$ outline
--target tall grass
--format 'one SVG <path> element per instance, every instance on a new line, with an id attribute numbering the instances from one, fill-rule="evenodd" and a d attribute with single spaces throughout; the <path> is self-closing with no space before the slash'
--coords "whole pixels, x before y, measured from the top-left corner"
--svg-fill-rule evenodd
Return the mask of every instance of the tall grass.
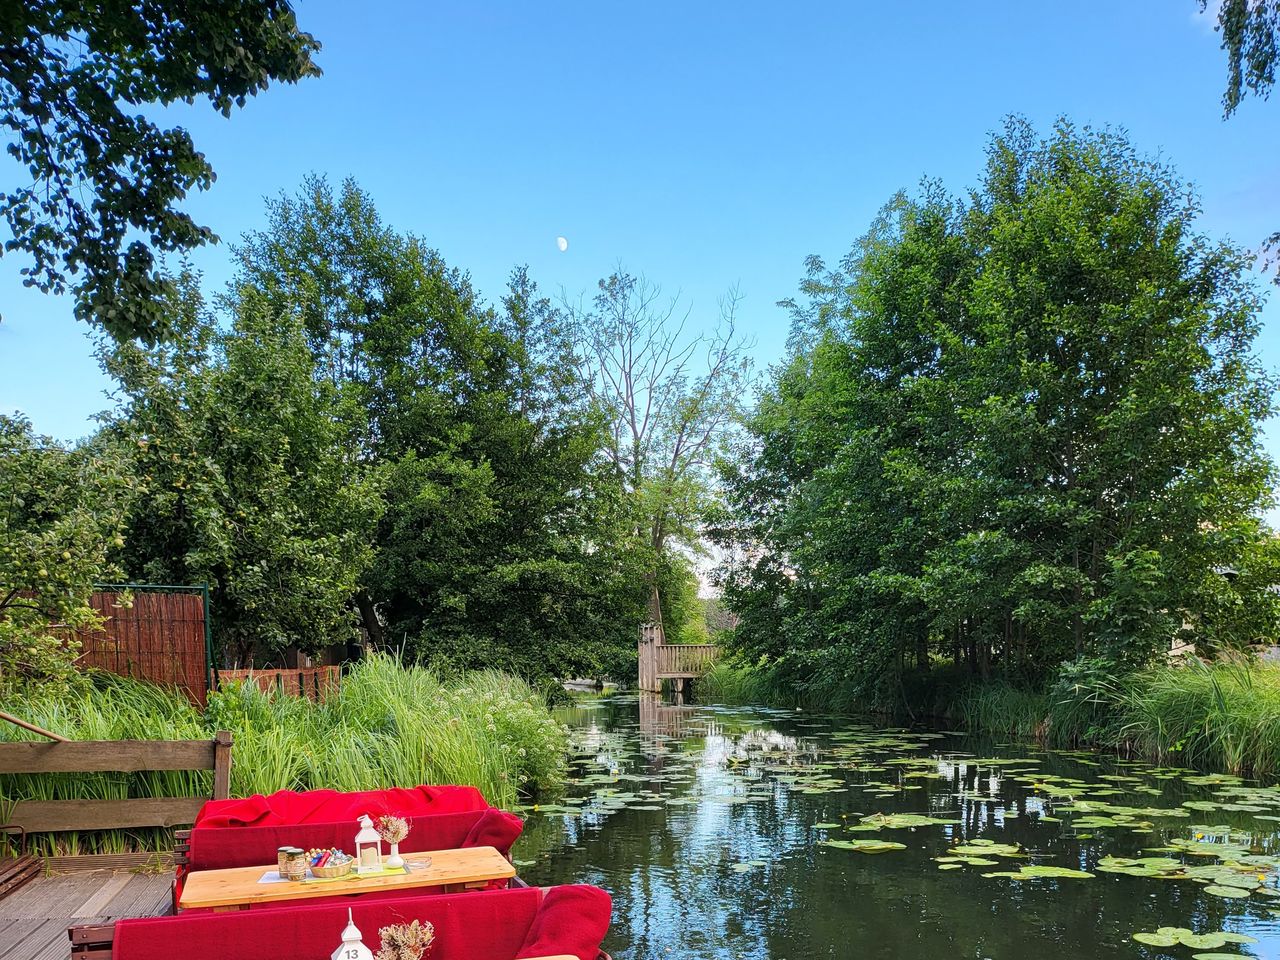
<path id="1" fill-rule="evenodd" d="M 1260 776 L 1280 775 L 1280 665 L 1241 657 L 1206 662 L 1193 658 L 1120 675 L 1096 661 L 1064 665 L 1055 682 L 1045 688 L 1033 688 L 996 679 L 981 683 L 936 671 L 934 676 L 903 692 L 910 701 L 900 719 L 938 722 L 962 727 L 969 732 L 1036 740 L 1057 747 L 1084 746 L 1112 749 L 1158 761 Z M 852 712 L 838 689 L 824 689 L 816 678 L 807 686 L 754 667 L 721 662 L 694 685 L 698 698 L 710 702 L 825 708 L 833 712 Z"/>
<path id="2" fill-rule="evenodd" d="M 1042 692 L 1021 688 L 1002 681 L 985 684 L 973 684 L 962 687 L 951 710 L 944 711 L 948 719 L 962 723 L 966 730 L 1027 739 L 1043 738 L 1049 729 L 1050 698 Z"/>
<path id="3" fill-rule="evenodd" d="M 779 704 L 781 697 L 769 674 L 759 668 L 719 660 L 707 672 L 694 681 L 694 695 L 700 701 L 721 703 L 731 705 L 743 705 L 767 703 Z"/>
<path id="4" fill-rule="evenodd" d="M 543 697 L 521 679 L 489 671 L 444 678 L 424 667 L 406 667 L 390 655 L 374 655 L 352 668 L 340 686 L 317 701 L 262 691 L 249 681 L 213 693 L 203 715 L 181 696 L 143 682 L 98 675 L 72 698 L 36 698 L 11 709 L 21 717 L 72 739 L 202 739 L 223 728 L 233 732 L 232 793 L 239 796 L 289 789 L 329 788 L 351 790 L 436 783 L 475 785 L 496 806 L 510 806 L 521 795 L 552 791 L 562 783 L 566 768 L 567 732 L 553 720 Z M 88 799 L 208 795 L 211 789 L 209 772 L 170 772 L 0 776 L 0 814 L 15 801 L 27 799 Z M 40 851 L 66 853 L 162 849 L 170 842 L 165 831 L 114 831 L 83 836 L 69 834 L 37 838 Z M 19 728 L 0 724 L 0 739 L 37 739 Z"/>
<path id="5" fill-rule="evenodd" d="M 1127 683 L 1121 705 L 1122 721 L 1120 732 L 1139 752 L 1164 760 L 1260 775 L 1280 774 L 1280 666 L 1233 657 L 1208 663 L 1193 658 L 1184 666 L 1165 666 L 1138 674 Z"/>
<path id="6" fill-rule="evenodd" d="M 1061 679 L 1046 692 L 1025 691 L 998 682 L 972 686 L 956 701 L 953 716 L 973 731 L 1038 738 L 1057 746 L 1082 745 L 1110 748 L 1158 761 L 1263 776 L 1280 773 L 1280 666 L 1238 656 L 1208 662 L 1192 657 L 1183 662 L 1163 664 L 1121 676 Z"/>

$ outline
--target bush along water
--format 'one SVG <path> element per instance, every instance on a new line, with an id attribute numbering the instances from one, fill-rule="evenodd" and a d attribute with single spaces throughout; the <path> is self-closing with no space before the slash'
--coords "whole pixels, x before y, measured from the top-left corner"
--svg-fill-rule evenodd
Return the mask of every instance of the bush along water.
<path id="1" fill-rule="evenodd" d="M 1104 658 L 1085 658 L 1063 664 L 1047 684 L 1036 686 L 1000 679 L 976 681 L 938 670 L 928 683 L 907 690 L 893 720 L 946 724 L 974 733 L 1039 741 L 1053 747 L 1090 746 L 1162 762 L 1260 776 L 1280 776 L 1280 666 L 1242 655 L 1208 661 L 1194 657 L 1129 671 Z M 760 703 L 808 709 L 858 713 L 837 685 L 826 686 L 819 678 L 800 681 L 764 666 L 721 663 L 696 683 L 695 694 L 704 701 L 741 704 Z"/>
<path id="2" fill-rule="evenodd" d="M 72 696 L 35 696 L 12 711 L 24 719 L 73 739 L 202 739 L 223 728 L 233 732 L 232 794 L 242 796 L 285 789 L 357 790 L 431 783 L 475 785 L 495 806 L 513 806 L 519 797 L 552 793 L 562 785 L 566 770 L 567 733 L 551 716 L 545 698 L 521 679 L 488 670 L 446 678 L 424 667 L 404 667 L 394 656 L 377 654 L 352 667 L 340 686 L 317 701 L 264 691 L 248 681 L 214 692 L 203 714 L 180 695 L 147 683 L 98 673 L 84 680 Z M 0 816 L 16 801 L 30 799 L 93 799 L 208 795 L 212 788 L 209 772 L 163 772 L 0 776 Z M 34 843 L 39 852 L 69 854 L 166 849 L 172 842 L 168 830 L 134 830 L 36 837 Z M 35 739 L 15 726 L 0 725 L 0 739 Z"/>

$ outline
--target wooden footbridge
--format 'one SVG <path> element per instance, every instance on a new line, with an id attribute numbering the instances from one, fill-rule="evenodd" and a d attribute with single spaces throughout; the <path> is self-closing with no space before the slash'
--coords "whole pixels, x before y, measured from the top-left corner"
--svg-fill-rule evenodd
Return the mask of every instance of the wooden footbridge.
<path id="1" fill-rule="evenodd" d="M 661 624 L 648 623 L 641 627 L 638 649 L 638 690 L 646 692 L 661 692 L 662 681 L 669 680 L 682 692 L 689 682 L 705 674 L 720 655 L 721 648 L 714 644 L 666 644 Z"/>

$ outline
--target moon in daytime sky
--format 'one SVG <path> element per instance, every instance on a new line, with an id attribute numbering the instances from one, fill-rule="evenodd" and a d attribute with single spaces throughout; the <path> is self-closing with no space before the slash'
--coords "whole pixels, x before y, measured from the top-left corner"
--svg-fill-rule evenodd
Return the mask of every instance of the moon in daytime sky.
<path id="1" fill-rule="evenodd" d="M 568 247 L 568 242 L 566 238 L 562 236 L 556 237 L 556 246 L 561 252 L 565 252 Z"/>

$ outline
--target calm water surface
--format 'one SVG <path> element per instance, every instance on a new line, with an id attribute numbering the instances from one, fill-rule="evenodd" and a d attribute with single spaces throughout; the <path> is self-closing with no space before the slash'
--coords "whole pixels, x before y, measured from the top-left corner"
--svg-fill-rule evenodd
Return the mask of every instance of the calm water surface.
<path id="1" fill-rule="evenodd" d="M 607 888 L 614 897 L 614 921 L 606 946 L 617 960 L 651 958 L 967 958 L 1058 960 L 1097 958 L 1204 960 L 1207 953 L 1280 959 L 1280 787 L 1092 755 L 985 742 L 958 734 L 877 730 L 850 720 L 763 709 L 677 708 L 620 696 L 580 702 L 562 713 L 576 740 L 575 782 L 564 799 L 524 811 L 529 823 L 515 852 L 522 876 L 535 885 L 586 881 Z M 1141 945 L 1131 935 L 1163 927 L 1248 934 L 1259 942 L 1206 947 Z M 1054 867 L 1091 873 L 1093 877 L 983 877 L 986 872 L 1021 872 L 1024 867 Z M 848 848 L 870 843 L 876 854 Z M 1105 872 L 1118 867 L 1146 875 Z"/>

